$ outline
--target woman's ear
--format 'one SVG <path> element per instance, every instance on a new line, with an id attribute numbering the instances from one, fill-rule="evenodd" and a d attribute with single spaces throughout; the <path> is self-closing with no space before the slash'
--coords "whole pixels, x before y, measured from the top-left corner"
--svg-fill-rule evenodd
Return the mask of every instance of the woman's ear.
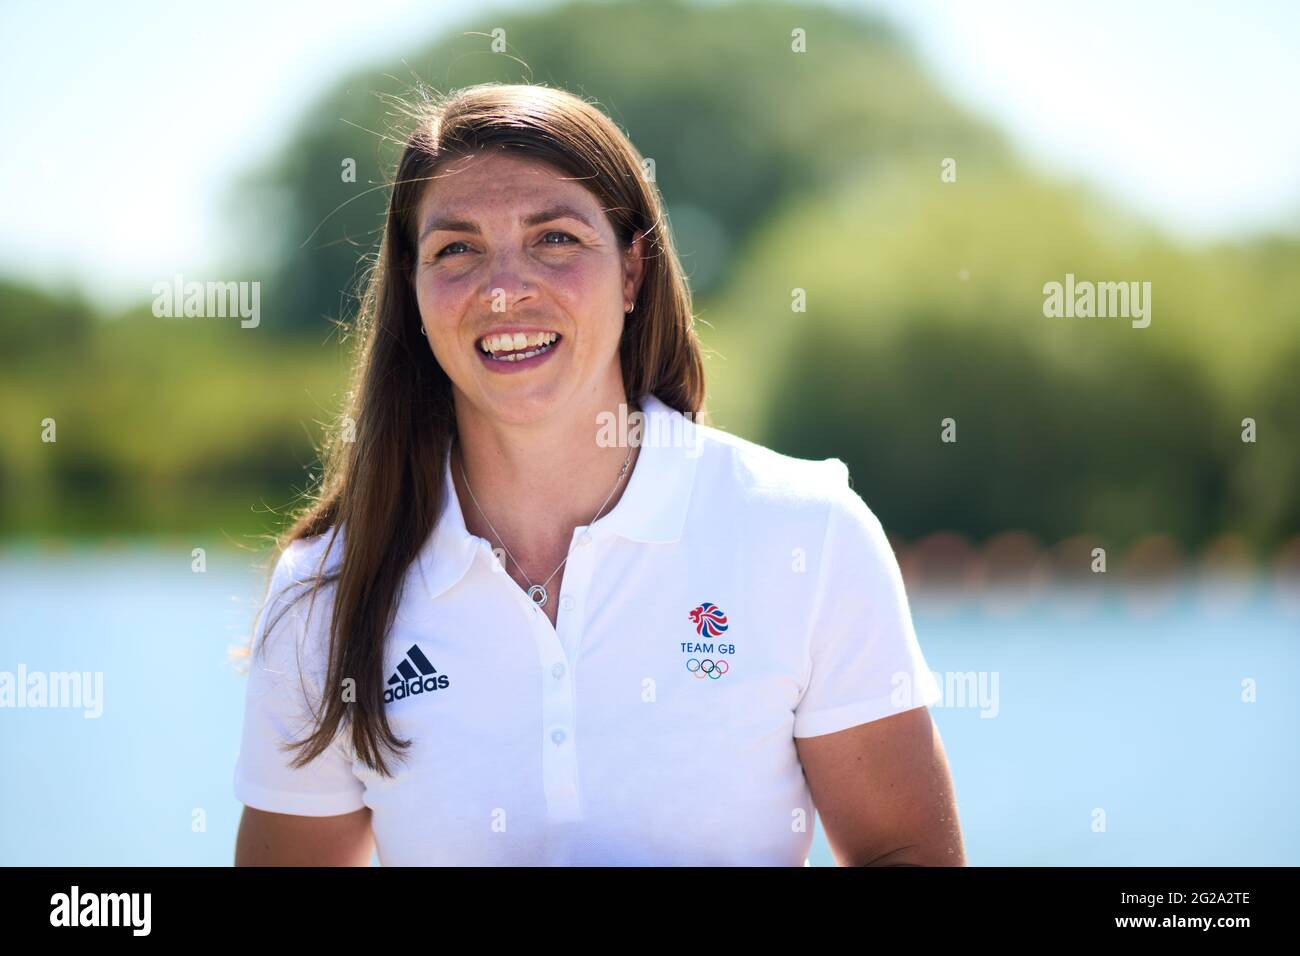
<path id="1" fill-rule="evenodd" d="M 625 312 L 633 311 L 644 276 L 645 268 L 645 250 L 646 246 L 645 233 L 634 233 L 632 242 L 624 254 L 624 289 L 625 307 L 627 302 L 632 302 L 633 309 L 625 308 Z"/>

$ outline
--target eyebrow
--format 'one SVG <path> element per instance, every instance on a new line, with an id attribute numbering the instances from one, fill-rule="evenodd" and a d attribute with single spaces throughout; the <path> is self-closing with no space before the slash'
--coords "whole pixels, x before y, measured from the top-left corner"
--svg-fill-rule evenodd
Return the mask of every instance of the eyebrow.
<path id="1" fill-rule="evenodd" d="M 520 223 L 526 228 L 559 219 L 568 218 L 577 220 L 594 232 L 599 231 L 582 212 L 569 205 L 559 204 L 535 212 L 520 218 Z M 477 235 L 482 234 L 477 224 L 469 220 L 435 216 L 424 226 L 419 238 L 420 245 L 434 231 L 464 232 Z"/>

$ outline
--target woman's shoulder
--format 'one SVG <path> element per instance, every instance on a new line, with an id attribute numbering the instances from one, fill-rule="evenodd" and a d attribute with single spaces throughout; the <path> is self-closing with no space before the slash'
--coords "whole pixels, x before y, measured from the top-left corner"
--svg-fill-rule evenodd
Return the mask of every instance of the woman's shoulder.
<path id="1" fill-rule="evenodd" d="M 707 487 L 713 503 L 732 501 L 722 509 L 749 528 L 761 528 L 785 541 L 822 542 L 817 553 L 826 559 L 821 564 L 843 574 L 845 586 L 855 586 L 872 579 L 891 580 L 896 574 L 896 562 L 889 539 L 877 515 L 853 487 L 847 466 L 840 458 L 800 459 L 718 429 L 702 426 L 701 465 L 696 479 Z"/>
<path id="2" fill-rule="evenodd" d="M 848 468 L 840 458 L 805 459 L 788 455 L 715 426 L 697 425 L 701 466 L 697 480 L 702 480 L 719 493 L 732 495 L 747 504 L 790 509 L 824 509 L 831 506 L 847 504 L 849 497 L 857 498 L 850 485 Z"/>
<path id="3" fill-rule="evenodd" d="M 322 534 L 294 539 L 286 544 L 275 558 L 268 587 L 257 613 L 254 629 L 254 646 L 277 668 L 301 668 L 307 660 L 318 669 L 324 659 L 334 583 L 328 576 L 337 570 L 341 562 L 342 532 L 335 538 L 332 528 Z"/>
<path id="4" fill-rule="evenodd" d="M 697 424 L 699 456 L 709 472 L 708 479 L 731 485 L 735 492 L 796 503 L 828 503 L 850 491 L 848 466 L 838 458 L 796 458 L 714 426 Z"/>
<path id="5" fill-rule="evenodd" d="M 330 587 L 328 577 L 337 572 L 341 564 L 343 545 L 343 532 L 341 528 L 336 536 L 332 527 L 318 535 L 296 538 L 284 546 L 276 557 L 265 601 L 265 606 L 296 604 L 299 598 L 309 593 L 318 583 L 322 592 Z"/>

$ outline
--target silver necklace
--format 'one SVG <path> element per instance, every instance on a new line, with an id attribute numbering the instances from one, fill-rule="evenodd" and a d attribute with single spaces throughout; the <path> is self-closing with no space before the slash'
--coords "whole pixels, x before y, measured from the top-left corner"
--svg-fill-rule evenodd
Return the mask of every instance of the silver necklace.
<path id="1" fill-rule="evenodd" d="M 476 509 L 510 558 L 514 562 L 530 585 L 527 590 L 528 597 L 539 608 L 545 606 L 549 597 L 546 586 L 567 561 L 572 545 L 561 562 L 542 584 L 532 584 L 525 570 L 509 551 L 503 540 L 477 502 L 464 469 L 462 453 L 460 463 L 460 470 L 467 490 Z M 611 491 L 589 524 L 593 524 L 602 512 L 620 483 L 627 473 L 635 444 L 629 442 L 629 453 L 622 466 Z"/>

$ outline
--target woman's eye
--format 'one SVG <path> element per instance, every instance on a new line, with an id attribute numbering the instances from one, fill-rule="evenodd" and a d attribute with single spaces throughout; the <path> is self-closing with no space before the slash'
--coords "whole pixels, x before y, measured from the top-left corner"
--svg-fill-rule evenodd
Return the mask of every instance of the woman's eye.
<path id="1" fill-rule="evenodd" d="M 445 247 L 434 256 L 435 259 L 440 259 L 446 255 L 451 254 L 447 251 L 456 246 L 461 246 L 466 245 L 460 241 L 456 241 Z"/>
<path id="2" fill-rule="evenodd" d="M 543 245 L 563 245 L 578 242 L 575 237 L 563 231 L 554 230 L 545 234 L 543 238 Z M 448 245 L 433 256 L 435 260 L 441 259 L 447 256 L 453 256 L 457 254 L 453 249 L 458 246 L 465 246 L 465 242 L 457 241 Z M 559 237 L 566 241 L 560 242 L 550 242 L 551 237 Z"/>

